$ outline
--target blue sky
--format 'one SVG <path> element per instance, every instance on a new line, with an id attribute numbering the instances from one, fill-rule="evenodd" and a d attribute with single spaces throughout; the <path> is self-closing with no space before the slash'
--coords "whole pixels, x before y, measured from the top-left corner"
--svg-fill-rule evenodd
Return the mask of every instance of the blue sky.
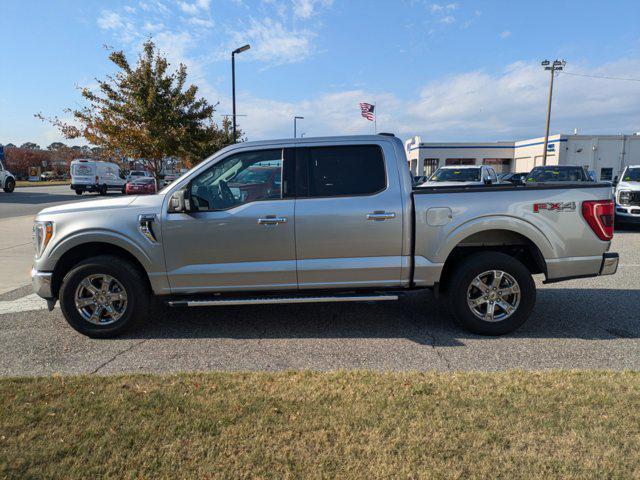
<path id="1" fill-rule="evenodd" d="M 637 1 L 592 2 L 588 1 L 457 1 L 453 2 L 358 0 L 217 0 L 48 1 L 2 0 L 0 11 L 0 143 L 35 141 L 43 146 L 62 138 L 56 130 L 32 117 L 37 112 L 65 117 L 64 108 L 81 105 L 76 85 L 90 86 L 113 71 L 104 44 L 135 55 L 144 39 L 152 36 L 173 63 L 186 62 L 191 80 L 211 102 L 220 102 L 218 114 L 230 113 L 230 50 L 247 42 L 253 48 L 239 56 L 237 67 L 238 113 L 248 115 L 239 119 L 249 140 L 292 136 L 292 116 L 304 115 L 298 129 L 308 136 L 372 132 L 373 125 L 359 116 L 359 101 L 377 102 L 379 130 L 392 131 L 403 137 L 418 134 L 426 141 L 487 141 L 525 138 L 543 135 L 548 77 L 538 64 L 544 58 L 566 58 L 568 72 L 640 79 L 640 12 Z M 557 132 L 614 133 L 640 131 L 640 83 L 561 75 L 557 79 L 552 130 Z"/>

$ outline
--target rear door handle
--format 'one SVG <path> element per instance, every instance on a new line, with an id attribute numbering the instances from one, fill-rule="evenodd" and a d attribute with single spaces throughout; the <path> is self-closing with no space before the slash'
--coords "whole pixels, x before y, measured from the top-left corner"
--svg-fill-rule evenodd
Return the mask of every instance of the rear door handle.
<path id="1" fill-rule="evenodd" d="M 381 221 L 389 219 L 394 219 L 397 215 L 393 212 L 378 211 L 374 211 L 374 212 L 367 214 L 366 217 L 367 220 Z"/>
<path id="2" fill-rule="evenodd" d="M 278 217 L 274 215 L 267 215 L 266 217 L 262 218 L 258 218 L 258 224 L 267 225 L 277 225 L 281 223 L 286 223 L 287 219 L 286 217 Z"/>

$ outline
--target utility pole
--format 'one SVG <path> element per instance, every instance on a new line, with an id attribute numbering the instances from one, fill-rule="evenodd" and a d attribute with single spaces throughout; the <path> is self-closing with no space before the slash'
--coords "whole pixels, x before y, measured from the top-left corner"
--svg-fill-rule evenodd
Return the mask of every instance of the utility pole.
<path id="1" fill-rule="evenodd" d="M 236 125 L 236 110 L 235 87 L 235 55 L 250 49 L 250 45 L 247 44 L 232 51 L 232 101 L 233 117 L 232 126 L 233 140 L 234 144 L 237 140 Z"/>
<path id="2" fill-rule="evenodd" d="M 567 62 L 563 60 L 555 60 L 552 62 L 545 60 L 540 64 L 545 68 L 543 69 L 550 71 L 550 81 L 547 112 L 546 125 L 546 130 L 543 151 L 543 165 L 547 165 L 547 153 L 550 124 L 551 108 L 553 89 L 555 71 L 562 71 Z"/>
<path id="3" fill-rule="evenodd" d="M 297 120 L 300 119 L 304 119 L 304 117 L 300 116 L 294 116 L 294 139 L 297 138 Z"/>

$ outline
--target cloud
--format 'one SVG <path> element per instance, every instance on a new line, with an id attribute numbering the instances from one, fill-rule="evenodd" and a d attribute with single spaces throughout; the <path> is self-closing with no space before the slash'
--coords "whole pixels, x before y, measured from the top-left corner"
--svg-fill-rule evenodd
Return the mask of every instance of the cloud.
<path id="1" fill-rule="evenodd" d="M 202 12 L 208 12 L 210 8 L 210 0 L 197 0 L 191 3 L 184 1 L 178 1 L 178 5 L 183 12 L 189 15 L 196 15 Z"/>
<path id="2" fill-rule="evenodd" d="M 500 35 L 501 38 L 504 39 L 511 37 L 512 34 L 510 30 L 505 30 L 501 32 Z"/>
<path id="3" fill-rule="evenodd" d="M 436 13 L 456 10 L 458 7 L 458 5 L 454 3 L 449 3 L 451 4 L 444 4 L 446 5 L 438 4 L 431 4 L 430 7 L 429 7 L 432 13 Z"/>
<path id="4" fill-rule="evenodd" d="M 124 28 L 124 23 L 122 17 L 118 13 L 111 11 L 103 10 L 97 20 L 98 25 L 101 29 L 106 30 L 112 30 L 122 28 Z"/>
<path id="5" fill-rule="evenodd" d="M 361 118 L 358 103 L 362 101 L 376 101 L 378 114 L 378 130 L 394 132 L 403 138 L 420 133 L 424 141 L 485 141 L 526 139 L 543 135 L 548 83 L 548 77 L 536 61 L 518 61 L 495 74 L 484 71 L 473 71 L 445 77 L 424 85 L 415 98 L 401 98 L 390 92 L 374 92 L 360 89 L 321 94 L 295 102 L 282 102 L 240 94 L 238 101 L 239 112 L 248 116 L 240 119 L 241 126 L 250 140 L 291 136 L 293 114 L 306 117 L 299 124 L 299 131 L 311 136 L 372 133 L 372 124 Z M 552 132 L 569 133 L 576 127 L 583 133 L 603 134 L 638 131 L 637 113 L 640 109 L 639 87 L 637 83 L 576 77 L 562 74 L 556 79 L 551 124 Z M 584 65 L 571 68 L 574 73 L 605 74 L 640 78 L 640 59 L 622 59 L 595 68 Z M 228 99 L 215 97 L 223 102 L 223 108 L 228 108 Z"/>
<path id="6" fill-rule="evenodd" d="M 294 16 L 299 18 L 306 19 L 310 18 L 316 13 L 319 8 L 325 8 L 329 7 L 333 4 L 333 0 L 293 0 L 293 12 Z"/>
<path id="7" fill-rule="evenodd" d="M 251 58 L 272 64 L 283 64 L 299 62 L 309 57 L 312 52 L 311 40 L 315 35 L 310 31 L 306 29 L 291 30 L 286 28 L 283 23 L 267 17 L 260 20 L 251 18 L 247 27 L 243 29 L 230 32 L 231 40 L 228 47 L 224 51 L 225 59 L 230 47 L 246 43 L 251 44 Z"/>
<path id="8" fill-rule="evenodd" d="M 455 17 L 449 15 L 449 16 L 444 17 L 438 21 L 441 23 L 446 24 L 451 24 L 455 22 Z"/>

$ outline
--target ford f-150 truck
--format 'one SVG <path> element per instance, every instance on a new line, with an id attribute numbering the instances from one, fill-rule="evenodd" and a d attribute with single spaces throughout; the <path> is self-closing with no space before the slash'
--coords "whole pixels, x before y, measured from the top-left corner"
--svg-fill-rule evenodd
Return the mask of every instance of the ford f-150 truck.
<path id="1" fill-rule="evenodd" d="M 389 134 L 383 135 L 249 142 L 229 146 L 213 155 L 156 194 L 53 206 L 38 213 L 34 226 L 35 259 L 32 274 L 33 288 L 53 308 L 59 298 L 63 314 L 73 328 L 93 338 L 118 335 L 146 316 L 151 299 L 162 299 L 174 307 L 395 300 L 404 292 L 430 288 L 447 300 L 455 319 L 472 332 L 493 335 L 504 334 L 522 325 L 531 313 L 537 292 L 532 274 L 543 274 L 546 282 L 616 273 L 619 255 L 608 252 L 613 234 L 614 205 L 610 186 L 587 182 L 557 185 L 472 185 L 413 188 L 402 141 Z M 243 175 L 243 171 L 281 170 L 276 182 L 270 175 Z M 249 177 L 250 189 L 242 187 L 243 177 Z M 264 178 L 265 188 L 255 187 Z"/>

